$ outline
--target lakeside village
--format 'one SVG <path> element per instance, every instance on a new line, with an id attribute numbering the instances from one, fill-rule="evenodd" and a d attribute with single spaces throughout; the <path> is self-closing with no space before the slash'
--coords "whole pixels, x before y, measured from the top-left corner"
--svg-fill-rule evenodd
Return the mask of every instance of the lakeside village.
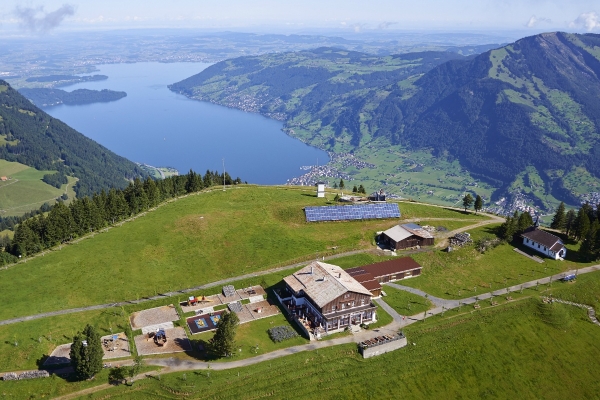
<path id="1" fill-rule="evenodd" d="M 335 153 L 329 152 L 330 162 L 324 165 L 311 165 L 299 167 L 306 172 L 300 176 L 287 180 L 286 185 L 303 186 L 315 186 L 324 176 L 336 180 L 342 179 L 348 182 L 352 180 L 351 176 L 330 165 L 334 163 L 342 165 L 345 168 L 353 167 L 359 170 L 367 168 L 372 169 L 376 169 L 375 165 L 360 160 L 350 153 Z M 541 218 L 554 210 L 543 210 L 539 207 L 535 205 L 535 201 L 533 197 L 518 189 L 509 193 L 509 195 L 501 198 L 497 201 L 482 209 L 482 211 L 501 216 L 510 216 L 517 212 L 521 213 L 524 212 L 531 214 L 532 218 Z M 586 203 L 594 206 L 600 203 L 600 192 L 591 192 L 579 196 L 581 206 Z M 388 192 L 387 197 L 391 199 L 403 199 L 403 197 L 394 193 Z M 477 186 L 477 182 L 473 182 L 469 186 Z M 324 183 L 330 188 L 330 181 Z"/>
<path id="2" fill-rule="evenodd" d="M 369 325 L 378 321 L 377 312 L 379 307 L 389 310 L 390 306 L 385 303 L 383 285 L 401 280 L 417 278 L 422 274 L 422 266 L 411 257 L 405 256 L 364 266 L 347 269 L 318 260 L 283 278 L 280 283 L 270 288 L 255 286 L 237 289 L 232 285 L 223 286 L 220 294 L 205 296 L 192 296 L 178 304 L 151 308 L 135 312 L 129 316 L 130 331 L 113 333 L 100 338 L 103 362 L 133 356 L 129 343 L 134 343 L 138 356 L 161 355 L 193 351 L 198 351 L 207 360 L 213 339 L 192 341 L 188 337 L 219 330 L 220 322 L 230 318 L 229 314 L 235 314 L 239 324 L 245 324 L 284 313 L 296 324 L 297 330 L 288 325 L 274 326 L 268 330 L 271 340 L 279 342 L 299 336 L 297 331 L 310 340 L 320 340 L 331 334 L 350 331 L 359 352 L 365 359 L 399 349 L 407 345 L 407 339 L 401 329 L 415 318 L 392 313 L 393 322 L 379 329 L 369 329 Z M 387 203 L 383 192 L 378 192 L 376 198 L 360 204 L 304 207 L 306 221 L 326 223 L 332 221 L 395 218 L 401 217 L 399 203 Z M 396 225 L 385 231 L 377 233 L 377 248 L 395 256 L 397 251 L 433 246 L 435 233 L 444 229 L 408 223 Z M 564 259 L 567 251 L 561 239 L 540 229 L 537 222 L 521 235 L 523 246 L 551 259 Z M 71 365 L 72 343 L 66 343 L 56 347 L 44 361 L 39 371 L 11 372 L 3 374 L 3 380 L 33 379 L 49 376 L 48 369 Z M 472 242 L 468 233 L 458 233 L 450 238 L 448 251 Z M 316 197 L 324 197 L 324 184 L 318 184 Z M 520 251 L 525 257 L 538 258 Z M 476 301 L 473 306 L 479 308 Z"/>

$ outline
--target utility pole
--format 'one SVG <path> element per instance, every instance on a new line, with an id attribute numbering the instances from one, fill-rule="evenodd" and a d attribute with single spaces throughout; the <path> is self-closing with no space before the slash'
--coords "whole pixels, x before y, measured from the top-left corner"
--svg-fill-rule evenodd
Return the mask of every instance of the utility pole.
<path id="1" fill-rule="evenodd" d="M 224 158 L 222 159 L 223 167 L 223 191 L 225 191 L 225 169 Z"/>

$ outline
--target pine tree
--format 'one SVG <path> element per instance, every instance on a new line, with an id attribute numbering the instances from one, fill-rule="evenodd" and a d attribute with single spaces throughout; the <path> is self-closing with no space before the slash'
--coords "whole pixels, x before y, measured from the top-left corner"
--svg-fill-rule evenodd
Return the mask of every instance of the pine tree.
<path id="1" fill-rule="evenodd" d="M 517 233 L 519 234 L 524 232 L 527 228 L 531 227 L 534 223 L 530 213 L 528 212 L 525 212 L 521 213 L 518 219 L 517 228 Z"/>
<path id="2" fill-rule="evenodd" d="M 217 355 L 224 356 L 229 356 L 234 353 L 235 343 L 235 336 L 237 327 L 239 323 L 239 318 L 235 312 L 227 312 L 222 315 L 217 327 L 217 329 L 211 343 L 212 349 Z"/>
<path id="3" fill-rule="evenodd" d="M 598 220 L 594 220 L 589 229 L 580 247 L 579 252 L 580 257 L 584 261 L 593 261 L 597 258 L 598 248 L 596 247 L 598 234 L 600 230 L 600 223 Z"/>
<path id="4" fill-rule="evenodd" d="M 565 229 L 567 220 L 566 219 L 565 206 L 564 202 L 561 202 L 554 216 L 550 226 L 552 229 L 556 229 L 562 231 Z"/>
<path id="5" fill-rule="evenodd" d="M 364 194 L 366 194 L 366 191 L 363 185 L 361 184 L 358 189 L 358 192 Z"/>
<path id="6" fill-rule="evenodd" d="M 581 240 L 585 238 L 590 228 L 590 220 L 588 216 L 587 209 L 582 206 L 578 212 L 575 220 L 574 227 L 574 235 L 577 240 Z"/>
<path id="7" fill-rule="evenodd" d="M 83 331 L 79 333 L 74 337 L 70 352 L 71 363 L 79 379 L 89 379 L 102 370 L 102 358 L 104 354 L 101 343 L 100 336 L 93 326 L 88 324 Z"/>
<path id="8" fill-rule="evenodd" d="M 474 204 L 474 206 L 475 214 L 483 208 L 483 200 L 480 195 L 477 195 Z"/>
<path id="9" fill-rule="evenodd" d="M 464 196 L 463 201 L 463 206 L 465 209 L 465 213 L 469 207 L 470 208 L 473 203 L 473 198 L 470 193 L 468 193 Z"/>
<path id="10" fill-rule="evenodd" d="M 345 187 L 345 185 L 343 179 L 340 179 L 339 186 L 339 188 L 343 190 Z"/>
<path id="11" fill-rule="evenodd" d="M 352 191 L 353 193 L 357 193 L 358 191 L 358 189 L 356 185 L 354 185 Z"/>
<path id="12" fill-rule="evenodd" d="M 572 236 L 575 225 L 576 218 L 576 214 L 574 210 L 570 209 L 566 214 L 565 229 L 567 236 Z"/>

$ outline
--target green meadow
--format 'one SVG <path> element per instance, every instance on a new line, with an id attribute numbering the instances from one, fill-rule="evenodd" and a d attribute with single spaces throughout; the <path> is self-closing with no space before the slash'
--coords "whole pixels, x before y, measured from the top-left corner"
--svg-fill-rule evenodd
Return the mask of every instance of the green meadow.
<path id="1" fill-rule="evenodd" d="M 135 220 L 97 234 L 92 238 L 65 245 L 58 251 L 50 251 L 0 272 L 0 301 L 11 306 L 0 309 L 0 320 L 56 310 L 137 299 L 280 266 L 352 250 L 374 248 L 374 234 L 398 224 L 398 220 L 379 220 L 321 223 L 306 223 L 303 206 L 329 204 L 323 199 L 317 199 L 311 189 L 306 191 L 284 187 L 267 188 L 255 187 L 242 187 L 225 191 L 215 191 L 189 196 L 167 204 Z M 415 204 L 400 204 L 407 218 L 416 217 L 421 209 L 424 216 L 477 219 L 485 217 Z M 32 297 L 44 300 L 32 302 Z"/>
<path id="2" fill-rule="evenodd" d="M 21 215 L 32 210 L 37 209 L 45 203 L 54 204 L 56 199 L 66 192 L 70 200 L 76 197 L 73 189 L 76 179 L 72 177 L 68 177 L 69 182 L 58 189 L 42 181 L 43 175 L 56 171 L 39 171 L 33 168 L 19 163 L 0 160 L 0 176 L 5 176 L 10 178 L 9 180 L 0 182 L 0 209 L 2 212 L 1 216 Z"/>
<path id="3" fill-rule="evenodd" d="M 597 355 L 600 350 L 600 328 L 590 323 L 584 312 L 572 307 L 556 304 L 547 309 L 537 298 L 529 298 L 498 307 L 439 318 L 430 318 L 424 323 L 416 323 L 404 329 L 410 344 L 403 349 L 367 360 L 360 358 L 354 345 L 345 345 L 301 353 L 248 367 L 222 371 L 205 370 L 176 372 L 138 381 L 133 387 L 119 386 L 93 394 L 90 398 L 132 399 L 175 398 L 211 399 L 304 398 L 319 396 L 335 399 L 360 398 L 507 398 L 533 399 L 596 398 L 600 386 L 595 374 L 599 364 Z"/>

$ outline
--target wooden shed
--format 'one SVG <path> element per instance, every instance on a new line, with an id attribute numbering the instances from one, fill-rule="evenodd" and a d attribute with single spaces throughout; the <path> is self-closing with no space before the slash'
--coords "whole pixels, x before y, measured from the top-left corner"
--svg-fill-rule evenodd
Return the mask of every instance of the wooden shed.
<path id="1" fill-rule="evenodd" d="M 419 246 L 430 246 L 434 244 L 434 237 L 426 230 L 417 224 L 409 223 L 411 224 L 397 225 L 383 232 L 380 236 L 380 243 L 388 247 L 393 250 L 399 250 Z"/>

